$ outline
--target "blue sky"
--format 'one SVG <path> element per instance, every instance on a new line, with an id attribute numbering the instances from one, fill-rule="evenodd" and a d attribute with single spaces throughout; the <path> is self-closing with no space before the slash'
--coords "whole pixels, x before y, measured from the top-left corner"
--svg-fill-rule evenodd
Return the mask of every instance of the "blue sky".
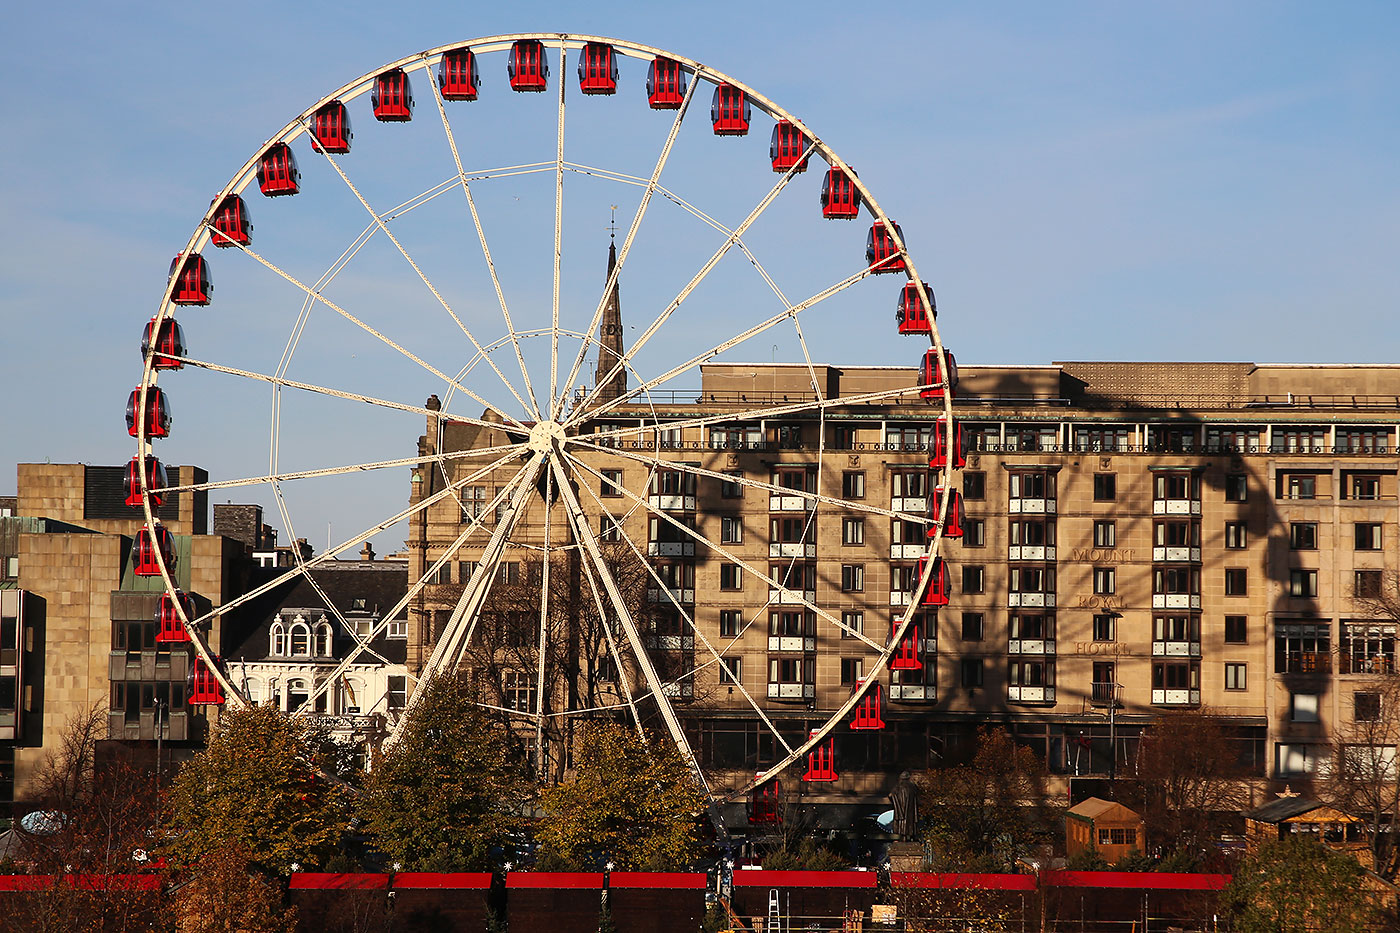
<path id="1" fill-rule="evenodd" d="M 284 122 L 342 83 L 416 50 L 490 34 L 532 30 L 610 35 L 673 50 L 735 76 L 806 120 L 862 177 L 902 228 L 924 276 L 936 289 L 944 339 L 964 363 L 1104 359 L 1202 359 L 1386 363 L 1400 359 L 1400 265 L 1394 258 L 1400 238 L 1400 9 L 1391 3 L 1049 3 L 805 4 L 768 10 L 752 4 L 509 4 L 133 4 L 24 5 L 10 12 L 1 45 L 9 79 L 0 138 L 0 320 L 5 336 L 5 416 L 0 461 L 123 463 L 132 453 L 120 411 L 139 374 L 138 331 L 157 306 L 169 257 L 182 246 L 212 196 Z M 256 368 L 280 353 L 299 305 L 296 295 L 214 253 L 215 305 L 181 315 L 195 356 Z M 171 381 L 177 428 L 162 456 L 228 477 L 266 460 L 267 402 L 205 382 L 197 393 Z M 663 181 L 732 226 L 775 177 L 765 171 L 767 118 L 744 140 L 713 140 L 698 99 Z M 833 257 L 860 257 L 865 229 L 822 222 L 813 208 L 819 168 L 788 192 L 754 245 L 790 300 L 830 283 Z M 273 203 L 249 193 L 258 242 L 313 279 L 362 227 L 365 215 L 318 179 L 320 193 Z M 645 175 L 670 123 L 645 108 L 634 62 L 615 101 L 570 100 L 569 155 Z M 354 110 L 356 180 L 380 205 L 435 184 L 451 161 L 417 137 L 437 115 L 424 85 L 413 131 L 375 124 L 363 98 Z M 541 278 L 547 303 L 553 176 L 541 176 L 482 195 L 491 230 L 521 304 L 538 311 Z M 889 279 L 814 316 L 808 337 L 820 361 L 901 364 L 918 352 L 893 334 Z M 500 57 L 483 62 L 485 98 L 473 118 L 502 120 L 472 139 L 473 156 L 505 164 L 553 158 L 553 104 L 508 92 Z M 623 280 L 624 317 L 637 323 L 707 257 L 713 241 L 659 208 Z M 601 282 L 609 202 L 628 220 L 636 194 L 569 178 L 565 290 L 590 312 Z M 313 405 L 300 412 L 299 464 L 411 455 L 417 416 L 372 433 L 358 410 Z M 661 349 L 680 354 L 720 329 L 772 312 L 773 295 L 743 268 L 726 268 L 664 336 Z M 436 386 L 367 360 L 331 325 L 300 349 L 329 383 L 418 405 Z M 370 249 L 342 285 L 347 304 L 403 310 L 388 323 L 429 347 L 445 338 L 414 316 L 424 294 L 388 251 Z M 469 312 L 482 294 L 474 236 L 450 247 L 466 213 L 444 203 L 403 233 Z M 326 522 L 364 523 L 327 505 L 311 507 L 297 532 L 321 543 Z M 744 348 L 736 359 L 796 358 L 791 334 Z M 401 472 L 379 507 L 403 501 Z M 314 163 L 303 139 L 298 154 L 310 179 Z"/>

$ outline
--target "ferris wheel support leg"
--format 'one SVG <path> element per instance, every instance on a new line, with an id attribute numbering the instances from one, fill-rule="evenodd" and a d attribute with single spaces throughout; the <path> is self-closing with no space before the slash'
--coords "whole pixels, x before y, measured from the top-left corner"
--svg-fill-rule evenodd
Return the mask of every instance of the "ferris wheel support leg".
<path id="1" fill-rule="evenodd" d="M 695 775 L 705 793 L 708 816 L 720 838 L 727 838 L 727 832 L 701 769 L 674 709 L 664 694 L 664 686 L 647 651 L 644 641 L 607 565 L 594 534 L 584 517 L 580 504 L 559 462 L 552 459 L 551 464 L 557 479 L 557 486 L 565 499 L 568 513 L 577 539 L 595 566 L 599 579 L 618 614 L 618 620 L 630 643 L 635 660 L 645 679 L 660 712 L 664 723 L 686 764 Z"/>

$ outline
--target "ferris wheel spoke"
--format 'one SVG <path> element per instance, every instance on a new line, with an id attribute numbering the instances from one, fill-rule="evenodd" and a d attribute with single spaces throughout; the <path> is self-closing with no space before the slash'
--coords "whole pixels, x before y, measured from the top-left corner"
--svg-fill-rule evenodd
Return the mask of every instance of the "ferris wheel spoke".
<path id="1" fill-rule="evenodd" d="M 512 424 L 523 429 L 524 425 L 514 416 L 488 401 L 398 343 L 349 312 L 317 290 L 313 289 L 260 254 L 246 246 L 238 244 L 238 248 L 272 272 L 303 292 L 312 300 L 322 304 L 382 343 L 399 353 L 442 381 L 487 408 L 497 411 Z"/>
<path id="2" fill-rule="evenodd" d="M 739 242 L 744 233 L 761 217 L 795 175 L 795 166 L 786 171 L 735 230 L 728 233 L 726 240 L 633 344 L 602 380 L 597 381 L 596 385 L 607 385 L 621 368 L 630 366 L 632 359 L 661 328 L 675 311 L 716 266 L 732 246 Z M 578 407 L 581 412 L 586 410 L 596 396 L 598 390 L 596 386 Z M 692 82 L 692 92 L 696 82 Z"/>
<path id="3" fill-rule="evenodd" d="M 582 571 L 582 575 L 587 582 L 597 615 L 618 680 L 618 684 L 623 694 L 624 703 L 628 707 L 639 735 L 644 737 L 644 729 L 640 713 L 632 689 L 631 680 L 615 637 L 609 615 L 605 608 L 594 569 L 589 561 L 580 559 L 579 564 Z"/>
<path id="4" fill-rule="evenodd" d="M 513 323 L 471 188 L 439 88 L 431 73 L 431 65 L 425 60 L 423 68 L 432 89 L 447 141 L 449 145 L 465 199 L 474 225 L 485 262 L 519 366 L 525 391 L 530 401 L 530 410 L 537 420 L 541 417 L 538 399 L 530 379 L 529 372 L 524 360 L 519 337 Z"/>
<path id="5" fill-rule="evenodd" d="M 550 602 L 551 514 L 553 510 L 551 504 L 554 477 L 551 470 L 544 473 L 545 491 L 543 510 L 544 543 L 541 564 L 541 586 L 537 653 L 536 716 L 536 747 L 539 765 L 543 773 L 547 758 L 545 746 L 544 726 L 546 707 L 546 680 L 548 652 L 550 645 Z"/>
<path id="6" fill-rule="evenodd" d="M 566 50 L 562 42 L 559 46 L 560 76 L 558 84 L 557 148 L 555 166 L 556 183 L 555 188 L 555 218 L 553 252 L 552 325 L 550 361 L 550 394 L 548 406 L 552 419 L 559 408 L 558 387 L 558 370 L 561 282 L 563 190 L 565 113 L 566 105 L 565 88 Z"/>
<path id="7" fill-rule="evenodd" d="M 652 197 L 657 188 L 660 177 L 668 162 L 681 126 L 696 89 L 700 80 L 691 80 L 672 124 L 670 131 L 654 166 L 651 176 L 629 227 L 615 265 L 610 271 L 606 284 L 597 304 L 588 329 L 590 335 L 598 330 L 605 310 L 620 278 L 634 240 L 646 214 Z M 584 363 L 588 348 L 585 343 L 579 349 L 564 385 L 572 385 Z M 563 416 L 562 397 L 552 416 L 557 420 Z M 611 379 L 620 367 L 620 363 L 607 378 Z M 562 146 L 560 156 L 562 178 Z M 607 385 L 606 380 L 596 385 Z"/>

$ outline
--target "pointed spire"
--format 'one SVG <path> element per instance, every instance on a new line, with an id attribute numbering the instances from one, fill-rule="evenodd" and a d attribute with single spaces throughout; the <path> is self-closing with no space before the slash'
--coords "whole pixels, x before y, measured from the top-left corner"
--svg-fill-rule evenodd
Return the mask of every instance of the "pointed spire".
<path id="1" fill-rule="evenodd" d="M 623 355 L 623 338 L 618 284 L 615 280 L 606 302 L 600 324 L 598 361 L 595 373 L 595 386 L 599 388 L 598 397 L 599 402 L 611 401 L 620 397 L 626 392 L 627 382 L 625 369 L 620 369 L 612 378 L 607 378 Z M 611 234 L 608 254 L 607 279 L 611 279 L 617 266 L 617 258 L 615 238 L 615 212 L 614 223 L 610 226 Z"/>

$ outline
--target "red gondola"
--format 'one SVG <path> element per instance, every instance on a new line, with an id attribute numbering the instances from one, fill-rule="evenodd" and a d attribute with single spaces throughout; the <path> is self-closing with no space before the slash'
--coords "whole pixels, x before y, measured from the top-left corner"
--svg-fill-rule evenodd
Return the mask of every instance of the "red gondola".
<path id="1" fill-rule="evenodd" d="M 396 68 L 377 75 L 371 94 L 371 104 L 375 118 L 382 122 L 406 122 L 412 119 L 413 100 L 411 84 L 407 73 L 402 68 Z"/>
<path id="2" fill-rule="evenodd" d="M 145 325 L 141 345 L 141 351 L 143 360 L 154 354 L 151 368 L 159 370 L 177 370 L 183 367 L 186 351 L 182 329 L 174 318 L 168 317 L 161 322 L 157 333 L 155 317 Z"/>
<path id="3" fill-rule="evenodd" d="M 248 246 L 251 242 L 251 233 L 253 229 L 246 204 L 239 195 L 229 195 L 220 204 L 212 219 L 212 224 L 216 232 L 211 234 L 211 241 L 214 246 L 224 248 L 236 246 Z"/>
<path id="4" fill-rule="evenodd" d="M 835 770 L 834 755 L 834 738 L 829 738 L 824 742 L 817 745 L 808 753 L 808 761 L 807 770 L 802 779 L 807 782 L 836 782 L 839 778 Z M 813 730 L 809 735 L 809 739 L 814 737 L 818 734 L 818 730 Z"/>
<path id="5" fill-rule="evenodd" d="M 949 491 L 944 485 L 935 485 L 934 494 L 930 501 L 930 508 L 929 517 L 936 522 L 942 506 L 942 500 L 945 495 L 950 495 L 947 509 L 947 513 L 943 521 L 943 537 L 951 539 L 959 539 L 963 537 L 964 531 L 961 523 L 962 515 L 962 495 L 956 490 Z M 933 537 L 935 530 L 935 526 L 930 526 L 929 537 Z"/>
<path id="6" fill-rule="evenodd" d="M 152 385 L 146 393 L 145 418 L 146 435 L 150 438 L 163 438 L 168 436 L 172 419 L 168 400 L 162 390 Z M 126 412 L 126 419 L 130 436 L 137 437 L 137 414 L 140 403 L 141 388 L 137 387 L 129 396 Z"/>
<path id="7" fill-rule="evenodd" d="M 897 306 L 896 319 L 898 326 L 898 333 L 902 335 L 927 335 L 932 333 L 929 312 L 936 321 L 937 314 L 933 291 L 927 283 L 922 283 L 927 303 L 928 313 L 919 298 L 918 287 L 914 282 L 908 282 L 901 291 Z"/>
<path id="8" fill-rule="evenodd" d="M 746 95 L 741 89 L 729 84 L 721 84 L 716 87 L 712 101 L 712 120 L 714 134 L 721 136 L 742 136 L 747 134 L 750 126 L 751 106 Z"/>
<path id="9" fill-rule="evenodd" d="M 780 781 L 774 780 L 756 787 L 751 791 L 748 809 L 748 822 L 752 825 L 770 825 L 782 822 L 780 806 Z"/>
<path id="10" fill-rule="evenodd" d="M 679 109 L 684 99 L 687 88 L 687 79 L 682 66 L 674 60 L 663 57 L 658 57 L 650 64 L 646 84 L 649 106 L 653 109 L 666 110 Z"/>
<path id="11" fill-rule="evenodd" d="M 205 663 L 202 658 L 196 657 L 187 684 L 189 690 L 188 701 L 189 705 L 221 705 L 225 703 L 225 696 L 221 685 L 210 668 Z M 215 656 L 215 664 L 219 663 L 221 659 Z"/>
<path id="12" fill-rule="evenodd" d="M 850 728 L 857 731 L 870 730 L 882 730 L 886 727 L 882 717 L 882 701 L 883 689 L 881 684 L 877 683 L 863 696 L 860 704 L 856 707 L 854 716 L 850 724 Z"/>
<path id="13" fill-rule="evenodd" d="M 312 119 L 312 147 L 315 152 L 326 152 L 338 154 L 348 153 L 351 147 L 352 133 L 348 111 L 344 104 L 338 100 L 334 100 L 317 108 Z"/>
<path id="14" fill-rule="evenodd" d="M 294 195 L 299 191 L 300 175 L 293 152 L 286 143 L 278 142 L 268 148 L 260 159 L 257 175 L 260 190 L 265 196 L 272 197 Z"/>
<path id="15" fill-rule="evenodd" d="M 809 157 L 803 157 L 811 141 L 790 121 L 782 120 L 775 124 L 770 141 L 770 154 L 773 172 L 781 173 L 793 169 L 796 173 L 805 172 L 808 167 Z"/>
<path id="16" fill-rule="evenodd" d="M 441 95 L 444 100 L 465 101 L 473 101 L 477 99 L 479 86 L 479 74 L 475 54 L 468 48 L 449 50 L 443 56 L 439 65 L 438 80 Z"/>
<path id="17" fill-rule="evenodd" d="M 945 562 L 942 557 L 935 557 L 933 572 L 921 604 L 926 607 L 937 607 L 949 605 L 950 593 L 949 576 Z M 916 572 L 921 580 L 928 560 L 926 557 L 919 560 Z"/>
<path id="18" fill-rule="evenodd" d="M 582 93 L 591 95 L 596 94 L 610 95 L 616 92 L 618 73 L 616 55 L 612 46 L 602 43 L 588 43 L 583 47 L 578 66 L 578 74 Z"/>
<path id="19" fill-rule="evenodd" d="M 899 641 L 890 663 L 890 670 L 921 670 L 923 665 L 920 649 L 922 641 L 921 624 L 917 621 L 912 621 L 908 627 L 904 635 Z M 892 628 L 898 625 L 897 620 L 891 620 Z"/>
<path id="20" fill-rule="evenodd" d="M 514 90 L 522 92 L 542 92 L 546 90 L 549 74 L 549 69 L 543 44 L 540 40 L 517 40 L 512 44 L 508 62 L 508 73 L 511 86 Z"/>
<path id="21" fill-rule="evenodd" d="M 828 170 L 824 179 L 821 190 L 821 200 L 823 217 L 827 219 L 853 219 L 858 215 L 861 203 L 860 193 L 852 181 L 855 171 L 851 168 L 851 177 L 841 170 L 833 167 Z"/>
<path id="22" fill-rule="evenodd" d="M 157 557 L 157 548 L 168 570 L 173 571 L 175 564 L 173 536 L 158 522 L 152 530 L 146 527 L 141 528 L 136 536 L 133 552 L 134 573 L 138 576 L 160 576 L 160 567 Z"/>
<path id="23" fill-rule="evenodd" d="M 172 259 L 167 277 L 176 276 L 177 280 L 171 298 L 173 303 L 183 305 L 208 305 L 211 300 L 213 285 L 208 263 L 198 254 L 193 254 L 186 259 L 181 252 Z"/>
<path id="24" fill-rule="evenodd" d="M 879 274 L 904 271 L 906 264 L 902 253 L 883 222 L 875 221 L 867 235 L 866 261 L 868 266 L 873 266 L 872 273 Z M 890 222 L 894 233 L 903 242 L 902 230 L 897 223 Z"/>
<path id="25" fill-rule="evenodd" d="M 953 353 L 945 347 L 943 351 L 947 362 L 946 378 L 941 366 L 936 347 L 927 350 L 919 366 L 919 375 L 920 397 L 926 400 L 942 399 L 946 393 L 950 398 L 954 397 L 958 381 L 957 365 Z"/>
<path id="26" fill-rule="evenodd" d="M 147 455 L 144 465 L 149 489 L 150 503 L 153 509 L 161 506 L 164 500 L 161 491 L 169 485 L 166 470 L 158 459 Z M 127 467 L 123 482 L 123 486 L 126 506 L 139 509 L 142 505 L 141 474 L 142 463 L 140 458 L 132 458 Z"/>
<path id="27" fill-rule="evenodd" d="M 155 643 L 189 643 L 191 639 L 180 617 L 176 603 L 177 599 L 186 619 L 193 620 L 195 613 L 194 603 L 189 595 L 177 590 L 174 599 L 168 594 L 163 594 L 155 617 L 158 624 L 158 631 L 155 638 Z"/>
<path id="28" fill-rule="evenodd" d="M 930 468 L 944 467 L 948 465 L 948 437 L 949 431 L 946 416 L 940 416 L 936 423 L 930 446 Z M 966 465 L 966 449 L 961 422 L 953 421 L 953 467 L 960 469 Z"/>

